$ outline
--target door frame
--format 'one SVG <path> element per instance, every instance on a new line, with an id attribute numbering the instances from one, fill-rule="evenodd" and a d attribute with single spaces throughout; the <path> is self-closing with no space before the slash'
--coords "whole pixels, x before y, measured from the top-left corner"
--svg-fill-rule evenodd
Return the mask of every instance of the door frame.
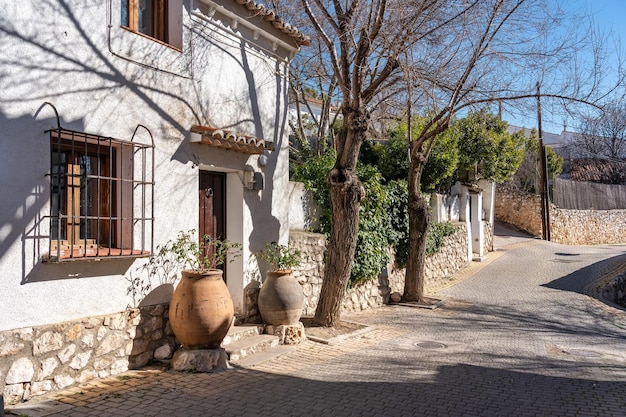
<path id="1" fill-rule="evenodd" d="M 226 173 L 202 170 L 199 171 L 198 192 L 198 238 L 201 239 L 206 233 L 213 238 L 226 239 L 227 235 L 226 224 L 227 224 L 226 213 Z M 225 265 L 218 267 L 224 271 L 223 277 L 226 282 L 226 270 Z"/>

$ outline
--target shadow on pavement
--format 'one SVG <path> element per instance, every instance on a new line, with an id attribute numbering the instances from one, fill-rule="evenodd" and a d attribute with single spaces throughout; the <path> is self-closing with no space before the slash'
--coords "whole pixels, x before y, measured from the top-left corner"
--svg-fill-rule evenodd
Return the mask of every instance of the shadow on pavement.
<path id="1" fill-rule="evenodd" d="M 324 372 L 317 371 L 313 377 L 288 376 L 243 369 L 211 374 L 192 374 L 172 372 L 153 373 L 148 377 L 139 374 L 123 381 L 103 382 L 104 387 L 83 390 L 59 399 L 63 404 L 72 406 L 51 416 L 79 415 L 88 416 L 223 416 L 508 416 L 572 416 L 585 415 L 624 416 L 623 392 L 626 386 L 624 382 L 557 377 L 464 364 L 446 365 L 434 367 L 421 363 L 408 364 L 401 360 L 396 364 L 383 364 L 387 372 L 382 374 L 375 368 L 362 368 L 352 375 L 333 375 L 335 362 Z M 28 404 L 24 404 L 13 412 L 22 415 L 30 415 Z M 324 374 L 336 382 L 322 380 Z"/>
<path id="2" fill-rule="evenodd" d="M 626 269 L 626 249 L 623 254 L 612 257 L 580 269 L 570 274 L 543 285 L 544 287 L 558 290 L 574 292 L 584 294 L 585 287 L 594 281 L 609 276 L 616 276 L 622 271 Z M 574 254 L 570 254 L 556 253 L 560 256 L 577 256 Z"/>
<path id="3" fill-rule="evenodd" d="M 537 239 L 538 238 L 518 229 L 511 225 L 500 222 L 495 222 L 494 229 L 493 245 L 495 250 L 514 244 Z"/>

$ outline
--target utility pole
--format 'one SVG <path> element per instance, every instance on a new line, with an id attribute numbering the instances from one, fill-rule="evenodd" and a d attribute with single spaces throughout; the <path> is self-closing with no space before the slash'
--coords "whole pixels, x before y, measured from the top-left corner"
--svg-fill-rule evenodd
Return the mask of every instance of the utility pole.
<path id="1" fill-rule="evenodd" d="M 547 163 L 545 147 L 543 141 L 542 124 L 540 81 L 536 85 L 537 89 L 537 101 L 538 123 L 538 136 L 540 159 L 540 190 L 542 217 L 542 238 L 549 241 L 551 240 L 550 233 L 550 216 L 549 209 L 550 205 L 548 192 L 547 169 Z"/>

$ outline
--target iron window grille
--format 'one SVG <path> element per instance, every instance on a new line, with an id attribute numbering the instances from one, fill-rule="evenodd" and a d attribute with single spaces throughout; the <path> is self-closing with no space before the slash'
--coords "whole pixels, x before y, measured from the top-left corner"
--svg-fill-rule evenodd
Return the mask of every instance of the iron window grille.
<path id="1" fill-rule="evenodd" d="M 139 124 L 130 142 L 123 140 L 60 128 L 47 130 L 50 136 L 50 197 L 50 238 L 48 255 L 44 257 L 44 261 L 57 262 L 80 259 L 87 259 L 148 256 L 153 252 L 154 206 L 154 142 L 149 129 L 151 144 L 144 144 L 133 141 L 139 127 L 146 128 Z"/>

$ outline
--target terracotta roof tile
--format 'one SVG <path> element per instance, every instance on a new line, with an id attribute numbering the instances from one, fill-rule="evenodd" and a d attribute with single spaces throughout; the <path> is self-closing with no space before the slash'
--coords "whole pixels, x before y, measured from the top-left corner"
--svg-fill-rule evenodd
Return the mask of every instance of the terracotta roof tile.
<path id="1" fill-rule="evenodd" d="M 272 10 L 264 5 L 251 0 L 234 0 L 239 4 L 245 7 L 249 11 L 267 21 L 271 23 L 273 27 L 277 29 L 295 40 L 299 46 L 307 46 L 310 42 L 310 38 L 295 27 L 286 22 Z"/>
<path id="2" fill-rule="evenodd" d="M 230 130 L 204 126 L 195 125 L 190 128 L 191 132 L 199 134 L 201 138 L 199 142 L 211 146 L 248 154 L 262 154 L 266 150 L 274 150 L 274 146 L 273 142 L 258 138 L 246 135 L 239 135 Z"/>

